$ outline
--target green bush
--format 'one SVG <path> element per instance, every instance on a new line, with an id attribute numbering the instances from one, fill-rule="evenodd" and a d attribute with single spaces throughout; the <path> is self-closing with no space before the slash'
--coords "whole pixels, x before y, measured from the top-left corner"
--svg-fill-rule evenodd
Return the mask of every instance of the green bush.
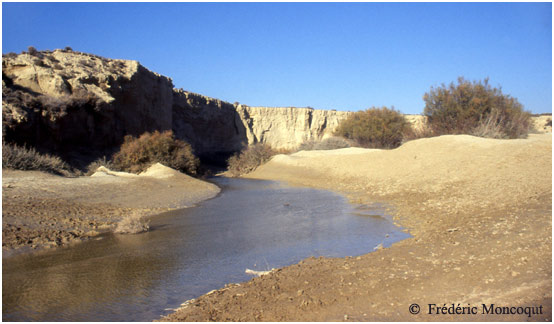
<path id="1" fill-rule="evenodd" d="M 112 162 L 115 167 L 119 170 L 135 173 L 139 173 L 145 170 L 152 165 L 158 162 L 185 173 L 192 175 L 196 175 L 199 164 L 198 158 L 194 155 L 192 147 L 188 143 L 174 138 L 172 131 L 166 131 L 162 133 L 156 131 L 152 133 L 147 132 L 136 138 L 129 136 L 125 137 L 119 151 L 114 156 Z"/>
<path id="2" fill-rule="evenodd" d="M 394 148 L 401 145 L 404 134 L 410 126 L 402 114 L 395 110 L 386 107 L 378 108 L 373 107 L 366 110 L 353 113 L 340 123 L 335 132 L 335 135 L 356 141 L 361 147 L 376 148 Z"/>
<path id="3" fill-rule="evenodd" d="M 431 88 L 430 92 L 424 95 L 425 106 L 424 113 L 428 118 L 429 127 L 438 135 L 445 134 L 469 134 L 488 137 L 513 138 L 527 137 L 530 125 L 530 113 L 524 111 L 522 106 L 516 98 L 502 94 L 501 89 L 491 87 L 486 79 L 482 82 L 471 82 L 459 77 L 457 86 L 452 82 L 448 87 L 443 85 L 437 88 Z"/>
<path id="4" fill-rule="evenodd" d="M 18 170 L 34 170 L 47 172 L 60 175 L 69 176 L 74 175 L 74 173 L 70 166 L 63 161 L 58 157 L 39 153 L 33 148 L 20 147 L 14 144 L 7 144 L 3 142 L 2 145 L 2 167 L 4 168 Z"/>
<path id="5" fill-rule="evenodd" d="M 234 155 L 228 159 L 228 170 L 232 176 L 239 176 L 253 171 L 259 166 L 266 162 L 273 156 L 278 153 L 268 145 L 262 143 L 258 143 L 244 149 L 240 152 Z"/>
<path id="6" fill-rule="evenodd" d="M 329 150 L 352 147 L 350 141 L 344 138 L 340 137 L 330 137 L 320 141 L 309 141 L 302 143 L 298 148 L 298 152 L 303 150 L 307 151 L 312 150 Z"/>

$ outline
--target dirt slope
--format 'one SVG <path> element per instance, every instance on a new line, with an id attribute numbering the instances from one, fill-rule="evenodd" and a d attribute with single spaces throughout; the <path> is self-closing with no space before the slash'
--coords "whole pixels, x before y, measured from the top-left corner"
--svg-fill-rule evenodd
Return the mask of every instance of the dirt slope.
<path id="1" fill-rule="evenodd" d="M 2 170 L 2 234 L 3 258 L 17 251 L 26 251 L 63 245 L 86 238 L 95 236 L 103 232 L 113 230 L 124 217 L 139 217 L 151 215 L 173 208 L 185 208 L 216 195 L 220 191 L 217 186 L 191 177 L 157 163 L 141 175 L 113 172 L 106 169 L 89 177 L 67 178 L 36 171 L 24 171 Z"/>
<path id="2" fill-rule="evenodd" d="M 521 140 L 493 140 L 462 135 L 436 137 L 409 142 L 397 149 L 388 151 L 355 149 L 328 151 L 299 152 L 290 156 L 278 156 L 248 176 L 252 178 L 283 180 L 291 184 L 329 189 L 344 193 L 355 203 L 388 202 L 395 206 L 395 220 L 412 234 L 413 238 L 396 243 L 392 247 L 354 258 L 330 259 L 311 259 L 239 285 L 231 286 L 188 302 L 184 307 L 163 320 L 274 321 L 399 321 L 446 321 L 551 320 L 552 276 L 552 134 L 540 134 Z M 429 314 L 429 304 L 444 306 L 476 307 L 476 315 Z M 489 310 L 492 304 L 503 307 L 532 307 L 519 310 L 538 313 L 530 317 L 525 314 L 483 314 L 483 303 Z M 421 312 L 416 315 L 410 314 L 410 305 L 418 303 Z"/>

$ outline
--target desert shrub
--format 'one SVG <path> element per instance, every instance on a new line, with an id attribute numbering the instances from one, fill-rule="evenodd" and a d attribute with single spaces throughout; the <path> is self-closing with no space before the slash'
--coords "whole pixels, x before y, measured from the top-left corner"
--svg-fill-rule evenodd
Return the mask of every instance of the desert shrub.
<path id="1" fill-rule="evenodd" d="M 103 157 L 96 160 L 92 162 L 86 167 L 86 171 L 85 175 L 89 176 L 95 173 L 98 168 L 103 166 L 111 170 L 113 170 L 117 169 L 117 168 L 112 161 L 106 158 L 106 156 L 103 156 Z"/>
<path id="2" fill-rule="evenodd" d="M 422 138 L 427 138 L 431 137 L 436 136 L 434 132 L 431 128 L 427 123 L 426 123 L 418 127 L 414 127 L 414 126 L 407 128 L 403 135 L 403 143 L 413 140 L 419 139 Z"/>
<path id="3" fill-rule="evenodd" d="M 269 145 L 261 143 L 257 143 L 244 149 L 240 152 L 234 155 L 228 159 L 228 169 L 232 176 L 239 176 L 253 171 L 259 166 L 268 161 L 273 155 L 278 153 L 269 146 Z"/>
<path id="4" fill-rule="evenodd" d="M 402 114 L 395 110 L 386 107 L 378 108 L 373 107 L 366 110 L 353 113 L 340 123 L 335 132 L 335 135 L 356 141 L 361 147 L 376 148 L 394 148 L 402 144 L 403 135 L 410 126 Z"/>
<path id="5" fill-rule="evenodd" d="M 500 89 L 491 87 L 486 79 L 482 82 L 471 82 L 459 77 L 457 86 L 452 82 L 448 87 L 443 84 L 440 88 L 431 88 L 430 92 L 424 95 L 425 106 L 424 113 L 428 118 L 428 122 L 433 131 L 438 135 L 445 134 L 473 134 L 481 136 L 488 136 L 506 138 L 517 138 L 526 136 L 530 126 L 530 114 L 524 111 L 522 106 L 517 99 L 502 93 Z"/>
<path id="6" fill-rule="evenodd" d="M 120 234 L 136 234 L 148 231 L 150 227 L 149 220 L 144 219 L 140 213 L 141 212 L 133 212 L 133 213 L 125 217 L 119 222 L 118 222 L 114 232 Z"/>
<path id="7" fill-rule="evenodd" d="M 350 141 L 344 138 L 340 137 L 330 137 L 320 141 L 308 141 L 301 144 L 298 148 L 299 151 L 306 150 L 329 150 L 352 147 Z"/>
<path id="8" fill-rule="evenodd" d="M 156 131 L 152 133 L 146 132 L 137 138 L 130 136 L 125 137 L 119 151 L 113 156 L 113 165 L 116 169 L 134 173 L 139 173 L 145 170 L 153 164 L 158 162 L 185 173 L 192 175 L 196 175 L 199 164 L 199 159 L 194 155 L 192 147 L 188 143 L 174 138 L 172 131 L 168 131 L 162 132 Z"/>
<path id="9" fill-rule="evenodd" d="M 511 120 L 506 121 L 504 116 L 497 110 L 493 110 L 487 117 L 480 120 L 476 127 L 471 130 L 470 134 L 475 136 L 491 138 L 518 138 L 528 134 L 530 126 L 530 121 L 525 113 L 517 114 L 513 114 Z"/>
<path id="10" fill-rule="evenodd" d="M 74 50 L 69 46 L 66 46 L 64 49 L 64 51 L 71 52 Z"/>
<path id="11" fill-rule="evenodd" d="M 17 170 L 35 170 L 47 172 L 60 175 L 69 176 L 73 175 L 73 172 L 69 165 L 68 165 L 58 157 L 39 153 L 33 148 L 22 147 L 14 144 L 7 144 L 3 142 L 2 145 L 2 167 L 5 168 Z"/>
<path id="12" fill-rule="evenodd" d="M 36 48 L 32 46 L 29 46 L 28 48 L 28 52 L 30 55 L 34 55 L 33 56 L 38 54 L 38 52 Z"/>

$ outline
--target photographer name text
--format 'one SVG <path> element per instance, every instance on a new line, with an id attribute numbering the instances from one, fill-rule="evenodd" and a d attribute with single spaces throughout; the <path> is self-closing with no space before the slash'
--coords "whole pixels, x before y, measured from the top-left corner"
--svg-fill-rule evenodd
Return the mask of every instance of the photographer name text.
<path id="1" fill-rule="evenodd" d="M 478 315 L 476 314 L 484 315 L 522 315 L 524 314 L 529 317 L 536 315 L 543 314 L 543 306 L 502 306 L 494 304 L 482 304 L 478 306 L 468 304 L 464 305 L 458 304 L 428 304 L 428 315 Z"/>

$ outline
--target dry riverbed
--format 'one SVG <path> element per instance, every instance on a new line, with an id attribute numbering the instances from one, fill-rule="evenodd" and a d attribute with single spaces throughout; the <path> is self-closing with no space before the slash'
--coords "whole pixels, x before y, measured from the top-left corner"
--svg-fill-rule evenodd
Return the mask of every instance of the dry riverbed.
<path id="1" fill-rule="evenodd" d="M 113 172 L 106 169 L 90 177 L 67 178 L 36 171 L 26 171 L 2 170 L 2 235 L 3 257 L 22 252 L 41 250 L 47 248 L 66 245 L 99 235 L 104 232 L 115 230 L 123 220 L 131 218 L 138 219 L 172 209 L 189 207 L 201 201 L 214 197 L 220 191 L 217 186 L 193 178 L 157 163 L 141 175 Z"/>
<path id="2" fill-rule="evenodd" d="M 414 237 L 362 256 L 342 258 L 311 258 L 244 283 L 229 286 L 185 303 L 181 309 L 162 319 L 177 321 L 499 321 L 552 320 L 552 134 L 535 134 L 524 140 L 499 140 L 478 138 L 464 135 L 436 137 L 409 142 L 397 149 L 388 151 L 351 148 L 331 151 L 298 152 L 289 156 L 279 155 L 247 177 L 285 181 L 289 184 L 334 190 L 347 195 L 353 203 L 387 202 L 396 208 L 393 212 L 395 221 L 410 232 Z M 450 309 L 465 314 L 448 314 Z"/>

